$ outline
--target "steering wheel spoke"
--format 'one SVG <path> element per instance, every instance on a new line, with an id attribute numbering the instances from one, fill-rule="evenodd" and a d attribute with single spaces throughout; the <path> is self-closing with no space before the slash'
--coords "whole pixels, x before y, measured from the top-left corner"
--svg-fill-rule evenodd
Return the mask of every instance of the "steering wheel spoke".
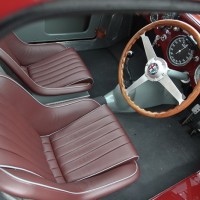
<path id="1" fill-rule="evenodd" d="M 192 35 L 194 39 L 197 43 L 198 48 L 200 49 L 200 35 L 198 31 L 190 25 L 186 23 L 179 20 L 165 19 L 163 20 L 159 20 L 149 24 L 144 27 L 135 33 L 135 34 L 129 41 L 124 49 L 120 60 L 118 73 L 120 90 L 121 90 L 123 96 L 127 102 L 134 110 L 143 115 L 155 118 L 162 118 L 172 116 L 182 111 L 186 108 L 199 96 L 200 92 L 200 80 L 196 85 L 193 90 L 191 94 L 185 99 L 183 95 L 169 77 L 173 77 L 182 81 L 186 82 L 190 81 L 188 74 L 186 73 L 169 70 L 167 63 L 162 57 L 158 57 L 155 52 L 148 36 L 144 35 L 149 31 L 165 26 L 170 27 L 170 26 L 174 27 L 178 27 L 183 30 L 190 35 Z M 160 82 L 169 93 L 178 101 L 177 105 L 173 108 L 166 111 L 158 112 L 153 112 L 140 107 L 136 102 L 137 98 L 130 98 L 132 92 L 139 86 L 148 80 L 154 82 Z M 147 60 L 144 71 L 145 75 L 144 75 L 134 82 L 129 88 L 125 89 L 124 79 L 124 75 L 123 71 L 125 66 L 124 64 L 126 60 L 127 56 L 127 52 L 131 50 L 136 43 L 139 38 L 141 38 L 146 56 Z M 148 100 L 147 98 L 144 92 L 144 98 Z"/>
<path id="2" fill-rule="evenodd" d="M 157 57 L 152 45 L 151 44 L 150 39 L 149 41 L 149 37 L 144 34 L 141 35 L 141 36 L 145 52 L 146 56 L 148 61 L 153 58 Z"/>
<path id="3" fill-rule="evenodd" d="M 148 80 L 145 74 L 142 75 L 142 76 L 133 83 L 132 84 L 132 85 L 127 88 L 127 93 L 130 94 L 131 92 L 132 91 L 137 88 L 137 87 L 141 85 Z"/>
<path id="4" fill-rule="evenodd" d="M 179 105 L 184 101 L 182 93 L 181 93 L 173 82 L 169 77 L 168 75 L 165 75 L 162 79 L 157 82 L 159 82 L 163 85 L 166 90 L 168 90 L 169 93 L 178 101 Z"/>

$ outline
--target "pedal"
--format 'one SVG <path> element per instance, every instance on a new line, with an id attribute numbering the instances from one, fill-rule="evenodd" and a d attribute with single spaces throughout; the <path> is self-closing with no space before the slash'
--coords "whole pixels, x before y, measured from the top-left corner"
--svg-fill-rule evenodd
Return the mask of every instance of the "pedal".
<path id="1" fill-rule="evenodd" d="M 191 109 L 191 113 L 181 124 L 181 125 L 185 125 L 192 121 L 193 116 L 199 113 L 200 111 L 200 105 L 198 104 L 197 104 Z"/>
<path id="2" fill-rule="evenodd" d="M 200 129 L 194 129 L 188 134 L 191 136 L 192 136 L 196 135 L 200 133 Z"/>

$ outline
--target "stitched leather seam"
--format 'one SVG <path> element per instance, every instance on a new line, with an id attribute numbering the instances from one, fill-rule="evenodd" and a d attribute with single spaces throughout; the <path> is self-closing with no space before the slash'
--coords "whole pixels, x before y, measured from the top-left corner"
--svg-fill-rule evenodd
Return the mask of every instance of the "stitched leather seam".
<path id="1" fill-rule="evenodd" d="M 62 128 L 48 135 L 42 136 L 39 137 L 49 137 L 55 134 L 56 133 L 61 131 L 70 126 L 76 122 L 81 120 L 81 119 L 85 117 L 91 113 L 92 113 L 101 108 L 103 105 L 101 106 L 99 103 L 99 107 L 98 107 L 91 111 L 87 113 L 83 116 L 74 121 L 73 121 Z"/>
<path id="2" fill-rule="evenodd" d="M 60 173 L 62 176 L 62 177 L 66 183 L 66 180 L 62 173 L 61 169 L 57 160 L 55 154 L 53 147 L 51 143 L 51 141 L 49 138 L 49 145 L 52 151 L 51 150 L 52 155 L 53 153 L 54 159 L 58 167 L 57 168 L 59 169 Z M 51 169 L 52 172 L 51 166 L 50 168 L 50 166 L 48 160 L 47 162 L 48 164 L 50 169 Z M 56 181 L 54 174 L 53 172 L 52 174 L 53 176 Z M 45 156 L 46 158 L 46 153 Z"/>
<path id="3" fill-rule="evenodd" d="M 102 135 L 94 139 L 89 141 L 89 142 L 84 144 L 84 145 L 79 146 L 79 147 L 67 152 L 68 153 L 63 154 L 58 156 L 58 158 L 60 158 L 64 156 L 74 152 L 75 151 L 76 151 L 81 148 L 86 146 L 87 145 L 88 145 L 94 142 L 95 141 L 100 139 L 104 137 L 105 135 L 106 134 Z M 114 131 L 110 131 L 112 132 L 108 132 L 107 135 L 108 135 Z M 115 131 L 119 129 L 121 128 L 116 128 Z"/>
<path id="4" fill-rule="evenodd" d="M 51 70 L 55 68 L 58 70 L 62 69 L 66 67 L 66 68 L 70 66 L 70 64 L 73 64 L 72 65 L 80 62 L 81 61 L 76 61 L 71 63 L 69 64 L 70 63 L 65 63 L 69 61 L 68 60 L 63 60 L 65 61 L 62 61 L 59 63 L 55 65 L 49 66 L 48 64 L 44 65 L 44 66 L 48 65 L 47 67 L 42 67 L 42 69 L 39 68 L 42 66 L 38 67 L 38 70 L 34 69 L 33 69 L 30 67 L 29 67 L 31 71 L 31 75 L 34 75 L 39 74 L 43 72 Z M 70 62 L 70 60 L 74 60 L 76 58 L 73 58 L 69 59 Z M 51 73 L 56 71 L 57 70 L 53 70 Z M 57 68 L 55 67 L 59 66 L 59 68 Z M 64 66 L 62 65 L 65 64 Z"/>
<path id="5" fill-rule="evenodd" d="M 60 52 L 60 54 L 63 53 L 63 55 L 60 55 L 62 56 L 56 58 L 55 60 L 47 61 L 46 62 L 41 64 L 42 65 L 38 65 L 34 66 L 34 64 L 29 65 L 26 67 L 33 67 L 33 69 L 36 69 L 44 65 L 47 65 L 59 60 L 64 58 L 65 56 L 66 58 L 66 55 L 64 51 L 66 50 L 64 50 Z M 47 59 L 42 59 L 44 60 L 42 60 L 38 62 L 43 62 Z M 71 55 L 73 56 L 73 53 L 72 53 L 68 56 L 72 56 Z"/>
<path id="6" fill-rule="evenodd" d="M 92 130 L 89 134 L 81 136 L 81 137 L 74 139 L 74 140 L 61 145 L 62 146 L 60 146 L 54 149 L 57 150 L 67 145 L 71 145 L 72 143 L 77 142 L 88 137 L 88 136 L 95 135 L 93 134 L 98 133 L 98 131 L 106 126 L 111 124 L 116 122 L 114 121 L 110 122 L 110 123 L 106 125 L 102 125 L 98 130 L 98 128 L 93 131 Z M 80 128 L 77 132 L 80 130 L 81 130 Z"/>
<path id="7" fill-rule="evenodd" d="M 50 186 L 42 184 L 35 182 L 30 181 L 20 178 L 5 170 L 1 168 L 0 169 L 2 171 L 9 176 L 13 178 L 18 180 L 19 181 L 25 182 L 27 184 L 31 184 L 42 187 L 58 191 L 72 194 L 76 195 L 83 194 L 95 191 L 101 189 L 105 188 L 109 186 L 113 185 L 126 180 L 134 176 L 138 171 L 138 166 L 136 161 L 134 161 L 136 166 L 136 169 L 131 175 L 127 176 L 124 178 L 117 180 L 99 187 L 85 191 L 81 192 L 73 192 L 66 190 Z"/>
<path id="8" fill-rule="evenodd" d="M 67 66 L 65 61 L 63 62 L 58 64 L 59 66 L 60 64 L 60 67 L 58 68 L 54 68 L 58 65 L 55 65 L 51 67 L 44 70 L 42 70 L 37 72 L 33 72 L 32 71 L 31 76 L 36 79 L 37 78 L 39 78 L 53 73 L 54 72 L 62 70 L 64 68 L 67 70 L 63 72 L 69 72 L 67 71 L 71 70 L 75 68 L 68 69 L 68 64 Z M 79 61 L 75 61 L 77 62 L 72 63 L 72 65 L 79 63 Z M 40 74 L 43 72 L 47 72 L 48 70 L 48 73 Z M 52 70 L 50 69 L 54 69 L 53 71 L 49 72 L 49 70 Z M 36 76 L 34 75 L 38 74 L 40 75 Z M 64 67 L 62 64 L 65 64 Z M 62 68 L 61 66 L 62 65 Z"/>
<path id="9" fill-rule="evenodd" d="M 75 181 L 81 181 L 86 179 L 97 175 L 107 171 L 110 169 L 111 169 L 120 165 L 127 162 L 128 161 L 132 160 L 136 158 L 138 158 L 138 156 L 134 156 L 132 157 L 127 159 L 115 164 L 116 165 L 113 165 L 105 169 L 95 173 L 91 175 L 85 177 L 81 179 Z"/>
<path id="10" fill-rule="evenodd" d="M 105 119 L 106 118 L 111 116 L 109 115 L 105 115 L 107 116 L 104 116 L 92 122 L 92 124 L 88 124 L 84 126 L 85 125 L 83 125 L 79 127 L 77 128 L 79 129 L 72 130 L 74 131 L 70 134 L 59 137 L 55 139 L 52 139 L 52 142 L 55 142 L 68 136 L 70 136 L 80 131 L 81 130 L 82 130 L 89 127 L 93 125 L 93 123 L 95 123 L 100 122 L 100 121 Z M 108 125 L 106 124 L 103 125 L 99 127 L 95 127 L 97 128 L 91 131 L 96 131 L 98 129 L 103 128 L 101 127 Z M 113 122 L 112 120 L 110 123 L 109 121 L 109 124 Z"/>
<path id="11" fill-rule="evenodd" d="M 86 166 L 91 163 L 99 159 L 100 158 L 101 158 L 106 155 L 112 152 L 117 149 L 122 147 L 130 143 L 128 143 L 127 141 L 127 143 L 120 145 L 110 150 L 105 153 L 102 154 L 104 155 L 101 155 L 98 157 L 88 162 L 83 165 L 76 168 L 72 170 L 67 172 L 68 173 L 63 174 L 65 175 L 69 174 Z"/>
<path id="12" fill-rule="evenodd" d="M 96 104 L 100 106 L 100 104 L 96 101 L 93 99 L 85 99 L 77 100 L 73 102 L 71 102 L 67 104 L 55 106 L 53 107 L 42 104 L 34 97 L 29 93 L 19 84 L 15 81 L 9 77 L 2 74 L 0 74 L 0 77 L 2 77 L 9 80 L 10 81 L 14 83 L 19 87 L 27 94 L 33 98 L 38 104 L 41 104 L 39 105 L 47 108 L 55 108 L 67 106 L 69 105 L 83 101 L 92 101 L 96 103 Z M 71 88 L 75 87 L 75 88 L 80 86 L 74 86 Z M 36 84 L 38 87 L 42 87 L 40 86 Z M 59 89 L 64 89 L 62 88 L 56 88 Z M 45 88 L 48 89 L 52 89 L 50 88 Z M 28 75 L 27 76 L 30 78 Z M 89 85 L 88 83 L 87 85 Z M 82 87 L 81 85 L 80 87 Z"/>
<path id="13" fill-rule="evenodd" d="M 92 84 L 89 83 L 85 84 L 86 85 L 72 86 L 63 87 L 55 88 L 50 88 L 44 87 L 40 85 L 39 85 L 35 82 L 22 70 L 20 66 L 19 67 L 20 69 L 23 73 L 32 83 L 28 84 L 30 83 L 25 83 L 34 91 L 36 90 L 31 87 L 34 85 L 39 88 L 41 88 L 47 90 L 56 90 L 54 89 L 59 90 L 67 89 L 78 88 L 83 88 Z M 8 79 L 12 81 L 18 85 L 25 90 L 24 88 L 15 81 L 8 77 L 1 74 L 0 76 L 1 76 Z M 17 73 L 19 72 L 14 72 L 20 77 L 21 77 L 21 74 Z M 39 101 L 37 100 L 31 95 L 37 102 Z M 16 63 L 14 60 L 13 61 Z M 11 59 L 12 61 L 12 58 Z"/>
<path id="14" fill-rule="evenodd" d="M 38 84 L 45 86 L 52 85 L 50 84 L 56 83 L 64 79 L 66 79 L 66 78 L 75 74 L 77 74 L 81 72 L 86 71 L 85 69 L 78 69 L 80 70 L 69 74 L 65 72 L 60 73 L 55 77 L 57 78 L 53 78 L 55 79 L 50 81 L 49 78 L 38 81 L 39 80 L 35 80 L 33 81 L 37 81 Z M 57 79 L 58 75 L 59 76 L 62 75 L 63 76 L 64 74 L 64 77 Z M 44 82 L 48 81 L 49 79 L 49 83 L 47 83 L 45 84 Z M 68 74 L 67 76 L 65 75 Z M 52 78 L 51 76 L 50 79 Z M 65 86 L 60 86 L 63 87 Z"/>
<path id="15" fill-rule="evenodd" d="M 108 141 L 101 145 L 95 148 L 91 149 L 87 152 L 83 154 L 79 155 L 80 156 L 74 159 L 70 160 L 69 160 L 62 165 L 62 167 L 70 163 L 80 159 L 85 156 L 96 150 L 97 150 L 110 143 L 114 141 L 115 140 L 119 139 L 119 138 L 124 136 L 121 136 L 123 135 L 119 136 L 115 138 L 110 141 Z"/>

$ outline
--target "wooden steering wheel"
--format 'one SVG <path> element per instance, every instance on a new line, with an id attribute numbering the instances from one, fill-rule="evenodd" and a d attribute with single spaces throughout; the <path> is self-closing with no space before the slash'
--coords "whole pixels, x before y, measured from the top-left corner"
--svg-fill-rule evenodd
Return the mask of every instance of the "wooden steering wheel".
<path id="1" fill-rule="evenodd" d="M 176 114 L 180 112 L 189 106 L 195 99 L 199 95 L 200 91 L 200 80 L 197 84 L 190 95 L 184 101 L 182 94 L 170 78 L 167 73 L 169 69 L 165 60 L 156 56 L 156 54 L 151 44 L 149 38 L 145 34 L 146 32 L 151 30 L 160 26 L 172 26 L 179 27 L 184 30 L 190 35 L 192 35 L 197 43 L 198 48 L 200 48 L 200 34 L 193 27 L 186 23 L 178 20 L 165 19 L 167 20 L 160 20 L 152 23 L 139 30 L 129 41 L 126 46 L 122 54 L 119 65 L 118 75 L 119 85 L 123 96 L 129 105 L 136 111 L 141 114 L 149 117 L 158 118 L 162 118 L 171 116 Z M 133 102 L 128 94 L 146 81 L 156 81 L 163 85 L 165 89 L 169 91 L 173 97 L 177 100 L 179 104 L 172 109 L 166 111 L 160 112 L 154 112 L 148 111 L 140 107 Z M 143 43 L 147 59 L 148 60 L 146 65 L 144 74 L 129 87 L 127 89 L 125 88 L 123 75 L 124 67 L 128 53 L 139 38 L 141 38 Z"/>

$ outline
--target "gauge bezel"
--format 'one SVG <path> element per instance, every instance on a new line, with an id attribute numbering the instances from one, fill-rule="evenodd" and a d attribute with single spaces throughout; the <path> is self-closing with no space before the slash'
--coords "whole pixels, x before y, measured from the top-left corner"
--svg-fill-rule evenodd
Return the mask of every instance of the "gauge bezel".
<path id="1" fill-rule="evenodd" d="M 150 13 L 149 19 L 150 17 L 150 22 L 153 22 L 158 21 L 159 17 L 159 13 L 155 12 L 151 12 L 153 13 Z M 152 20 L 152 15 L 156 15 L 157 20 L 156 18 L 156 20 Z"/>
<path id="2" fill-rule="evenodd" d="M 195 84 L 197 84 L 199 80 L 200 79 L 196 80 L 196 76 L 198 74 L 196 74 L 198 69 L 200 68 L 200 63 L 196 68 L 194 74 L 194 80 Z"/>
<path id="3" fill-rule="evenodd" d="M 191 49 L 191 56 L 183 63 L 176 63 L 171 59 L 170 54 L 170 48 L 174 41 L 175 41 L 179 38 L 185 38 L 188 36 L 184 35 L 179 35 L 175 37 L 174 37 L 168 46 L 167 51 L 167 56 L 170 63 L 174 66 L 179 67 L 183 67 L 189 63 L 192 59 L 194 54 L 194 50 Z"/>

